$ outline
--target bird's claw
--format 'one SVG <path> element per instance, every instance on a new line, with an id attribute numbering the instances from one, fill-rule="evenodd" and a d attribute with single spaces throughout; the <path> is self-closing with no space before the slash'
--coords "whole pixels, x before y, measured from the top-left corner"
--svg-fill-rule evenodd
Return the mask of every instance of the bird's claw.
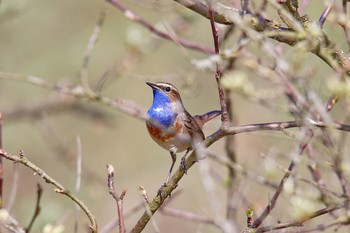
<path id="1" fill-rule="evenodd" d="M 180 168 L 183 170 L 186 175 L 187 175 L 186 159 L 185 157 L 184 157 L 182 157 L 181 160 L 180 164 Z"/>
<path id="2" fill-rule="evenodd" d="M 162 193 L 165 187 L 166 189 L 167 185 L 165 182 L 158 190 L 157 192 L 157 196 L 158 196 L 162 199 L 164 199 L 163 195 L 162 194 Z"/>

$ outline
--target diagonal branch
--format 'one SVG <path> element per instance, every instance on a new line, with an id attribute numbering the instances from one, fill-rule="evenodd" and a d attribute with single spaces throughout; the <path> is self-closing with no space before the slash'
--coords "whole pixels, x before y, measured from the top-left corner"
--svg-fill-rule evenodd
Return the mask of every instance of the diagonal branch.
<path id="1" fill-rule="evenodd" d="M 95 217 L 86 205 L 79 199 L 74 195 L 67 189 L 54 179 L 48 175 L 40 168 L 27 159 L 24 155 L 23 151 L 20 151 L 20 155 L 18 156 L 12 155 L 1 149 L 0 150 L 0 156 L 5 158 L 14 162 L 20 163 L 34 171 L 36 175 L 37 174 L 48 183 L 53 185 L 56 187 L 55 192 L 61 194 L 62 194 L 68 197 L 73 201 L 80 206 L 80 207 L 85 213 L 89 219 L 91 224 L 89 227 L 90 227 L 92 233 L 97 233 L 97 223 Z"/>
<path id="2" fill-rule="evenodd" d="M 90 90 L 86 90 L 81 86 L 69 87 L 51 83 L 41 78 L 35 76 L 10 73 L 0 71 L 0 79 L 5 79 L 24 82 L 38 86 L 44 88 L 53 90 L 57 92 L 73 96 L 79 99 L 83 99 L 87 101 L 91 101 L 98 102 L 111 107 L 118 109 L 123 112 L 127 114 L 135 117 L 141 119 L 147 119 L 146 112 L 144 108 L 129 100 L 120 99 L 114 100 L 108 98 L 100 95 Z"/>
<path id="3" fill-rule="evenodd" d="M 304 217 L 304 218 L 291 221 L 283 223 L 280 223 L 276 225 L 270 226 L 261 227 L 257 228 L 255 232 L 257 233 L 260 232 L 268 232 L 270 231 L 283 229 L 296 226 L 302 226 L 303 223 L 309 220 L 329 213 L 342 208 L 349 204 L 346 202 L 344 203 L 335 204 L 319 210 L 318 210 Z"/>
<path id="4" fill-rule="evenodd" d="M 25 229 L 26 233 L 29 233 L 32 227 L 34 222 L 40 213 L 41 210 L 40 203 L 43 190 L 41 185 L 38 182 L 37 187 L 37 196 L 35 210 L 31 220 L 27 228 Z"/>
<path id="5" fill-rule="evenodd" d="M 286 182 L 294 168 L 299 162 L 301 156 L 308 145 L 313 136 L 313 131 L 309 129 L 305 129 L 305 134 L 303 138 L 303 142 L 299 145 L 296 153 L 288 168 L 287 172 L 285 173 L 278 186 L 273 196 L 264 210 L 260 216 L 260 217 L 255 220 L 252 225 L 253 228 L 257 228 L 265 219 L 270 213 L 275 206 L 278 198 L 282 192 L 284 187 L 285 182 Z"/>
<path id="6" fill-rule="evenodd" d="M 170 35 L 170 34 L 160 30 L 150 23 L 129 9 L 124 6 L 119 0 L 106 0 L 110 3 L 117 8 L 122 11 L 127 18 L 142 25 L 158 36 L 164 39 L 172 41 L 179 44 L 184 47 L 200 51 L 207 54 L 213 54 L 214 50 L 208 47 L 203 46 L 184 39 Z"/>

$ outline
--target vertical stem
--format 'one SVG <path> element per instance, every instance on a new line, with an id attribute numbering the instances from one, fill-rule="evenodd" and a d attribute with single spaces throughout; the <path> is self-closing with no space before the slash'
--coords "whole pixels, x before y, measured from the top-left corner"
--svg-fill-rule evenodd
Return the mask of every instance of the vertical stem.
<path id="1" fill-rule="evenodd" d="M 221 109 L 222 113 L 221 117 L 222 125 L 224 128 L 228 126 L 229 121 L 228 116 L 226 102 L 225 93 L 223 88 L 221 84 L 221 75 L 222 77 L 221 67 L 219 62 L 216 63 L 216 67 L 215 78 L 217 83 L 219 96 Z M 219 49 L 219 45 L 218 32 L 216 27 L 215 26 L 214 15 L 209 1 L 207 1 L 208 5 L 208 11 L 213 38 L 215 50 L 215 54 L 219 55 L 220 50 Z"/>
<path id="2" fill-rule="evenodd" d="M 238 177 L 237 176 L 236 172 L 232 166 L 228 166 L 228 172 L 227 195 L 227 202 L 226 218 L 230 220 L 234 220 L 236 216 L 236 205 L 233 205 L 234 195 L 236 192 L 239 185 Z M 235 137 L 234 135 L 230 135 L 225 138 L 225 149 L 226 155 L 230 162 L 235 163 L 237 162 L 236 149 L 235 141 Z M 234 125 L 235 121 L 233 112 L 232 103 L 232 102 L 229 96 L 229 91 L 225 93 L 227 97 L 226 100 L 228 115 L 230 124 Z"/>
<path id="3" fill-rule="evenodd" d="M 239 185 L 239 178 L 236 173 L 236 172 L 232 166 L 227 166 L 228 171 L 227 194 L 227 201 L 226 218 L 233 222 L 236 217 L 237 209 L 237 205 L 234 206 L 235 194 L 238 189 Z M 225 138 L 225 149 L 226 155 L 230 162 L 235 163 L 237 162 L 236 148 L 235 141 L 235 135 L 230 135 Z M 233 102 L 230 97 L 230 90 L 226 90 L 225 94 L 226 96 L 226 103 L 229 122 L 230 126 L 237 124 L 237 119 L 235 119 L 234 109 Z M 224 70 L 230 70 L 234 69 L 234 65 L 237 60 L 234 58 L 230 60 L 228 65 Z"/>

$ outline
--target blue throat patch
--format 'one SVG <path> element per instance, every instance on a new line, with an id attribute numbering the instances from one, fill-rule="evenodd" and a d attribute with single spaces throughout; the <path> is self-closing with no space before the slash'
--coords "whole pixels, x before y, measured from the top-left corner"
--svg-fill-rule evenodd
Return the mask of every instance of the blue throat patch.
<path id="1" fill-rule="evenodd" d="M 171 125 L 173 123 L 177 116 L 177 114 L 173 112 L 169 106 L 169 104 L 171 101 L 170 97 L 161 91 L 156 89 L 153 89 L 153 103 L 151 107 L 148 111 L 147 113 L 151 119 L 157 121 L 161 124 L 167 127 Z"/>

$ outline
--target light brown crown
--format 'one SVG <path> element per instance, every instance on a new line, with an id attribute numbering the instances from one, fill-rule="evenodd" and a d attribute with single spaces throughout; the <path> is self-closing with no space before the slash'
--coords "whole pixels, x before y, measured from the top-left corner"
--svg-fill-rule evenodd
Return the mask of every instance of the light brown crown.
<path id="1" fill-rule="evenodd" d="M 166 82 L 159 82 L 155 83 L 146 83 L 153 88 L 156 88 L 160 90 L 170 97 L 170 98 L 174 101 L 180 100 L 178 101 L 182 102 L 181 99 L 179 92 L 177 88 L 171 84 Z"/>

